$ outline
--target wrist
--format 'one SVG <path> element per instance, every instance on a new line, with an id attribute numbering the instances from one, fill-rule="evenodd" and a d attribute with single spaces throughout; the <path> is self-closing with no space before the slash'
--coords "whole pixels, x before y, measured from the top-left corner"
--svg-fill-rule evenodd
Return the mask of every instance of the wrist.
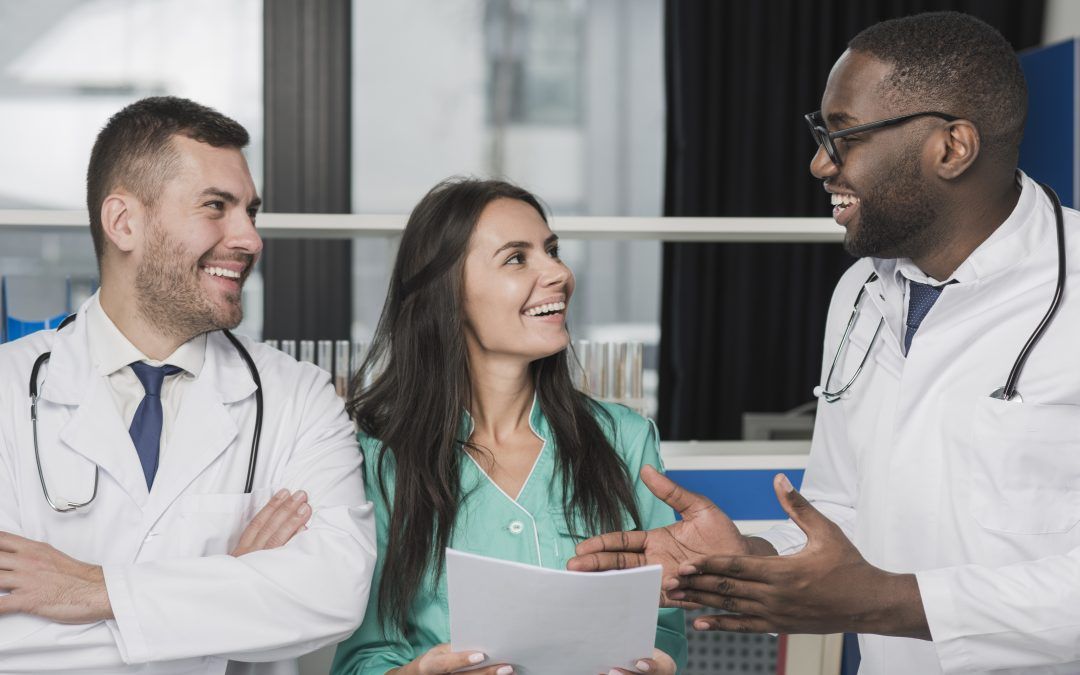
<path id="1" fill-rule="evenodd" d="M 915 574 L 896 574 L 878 570 L 882 578 L 871 587 L 878 589 L 872 594 L 874 597 L 873 608 L 863 616 L 864 620 L 856 631 L 891 636 L 930 640 L 930 633 Z"/>
<path id="2" fill-rule="evenodd" d="M 88 585 L 88 602 L 97 620 L 111 620 L 115 618 L 109 597 L 102 566 L 87 565 L 83 577 Z"/>

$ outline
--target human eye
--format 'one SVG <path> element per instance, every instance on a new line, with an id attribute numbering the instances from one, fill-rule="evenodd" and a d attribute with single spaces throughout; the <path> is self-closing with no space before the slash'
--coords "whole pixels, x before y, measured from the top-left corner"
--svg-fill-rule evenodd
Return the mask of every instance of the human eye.
<path id="1" fill-rule="evenodd" d="M 217 211 L 224 212 L 225 208 L 225 202 L 222 200 L 211 200 L 203 204 L 203 206 L 211 209 Z"/>
<path id="2" fill-rule="evenodd" d="M 553 244 L 548 247 L 547 251 L 549 256 L 556 259 L 559 259 L 559 244 Z"/>
<path id="3" fill-rule="evenodd" d="M 250 208 L 246 211 L 249 217 L 252 221 L 255 221 L 258 214 L 258 208 Z"/>
<path id="4" fill-rule="evenodd" d="M 504 262 L 504 264 L 511 265 L 520 265 L 525 263 L 525 257 L 524 252 L 518 251 L 509 256 Z"/>

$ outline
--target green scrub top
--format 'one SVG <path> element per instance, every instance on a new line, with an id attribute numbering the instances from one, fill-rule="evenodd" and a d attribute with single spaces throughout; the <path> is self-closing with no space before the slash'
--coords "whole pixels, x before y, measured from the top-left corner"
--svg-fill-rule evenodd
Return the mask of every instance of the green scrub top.
<path id="1" fill-rule="evenodd" d="M 554 434 L 534 397 L 530 418 L 531 429 L 544 443 L 532 471 L 515 501 L 499 488 L 467 454 L 462 464 L 461 489 L 464 496 L 450 542 L 452 548 L 485 556 L 563 570 L 579 541 L 568 532 L 562 501 L 562 483 L 556 471 Z M 331 671 L 334 675 L 379 674 L 408 663 L 436 645 L 450 641 L 449 612 L 445 572 L 441 574 L 433 590 L 430 571 L 423 590 L 416 595 L 409 614 L 407 636 L 402 636 L 394 627 L 383 627 L 378 612 L 378 594 L 388 533 L 389 510 L 379 490 L 376 473 L 381 442 L 362 433 L 358 438 L 365 457 L 364 468 L 366 495 L 374 502 L 379 552 L 364 621 L 358 630 L 338 646 Z M 646 463 L 662 470 L 656 425 L 622 405 L 599 403 L 613 417 L 610 427 L 601 415 L 596 418 L 631 475 L 643 529 L 660 527 L 675 522 L 673 510 L 654 496 L 638 478 L 640 470 Z M 671 656 L 682 673 L 687 659 L 684 614 L 680 609 L 659 609 L 655 646 Z M 393 472 L 389 455 L 384 467 L 387 491 L 393 491 Z M 467 429 L 471 435 L 472 420 L 466 415 Z M 579 533 L 586 531 L 582 523 L 574 528 Z"/>

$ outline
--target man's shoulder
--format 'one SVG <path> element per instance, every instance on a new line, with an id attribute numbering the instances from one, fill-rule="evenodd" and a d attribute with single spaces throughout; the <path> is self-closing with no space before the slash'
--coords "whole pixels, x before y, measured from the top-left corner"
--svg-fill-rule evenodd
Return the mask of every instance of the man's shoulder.
<path id="1" fill-rule="evenodd" d="M 10 342 L 0 344 L 0 382 L 10 384 L 12 380 L 23 380 L 22 374 L 28 375 L 32 363 L 42 354 L 51 349 L 55 335 L 55 331 L 39 331 Z"/>

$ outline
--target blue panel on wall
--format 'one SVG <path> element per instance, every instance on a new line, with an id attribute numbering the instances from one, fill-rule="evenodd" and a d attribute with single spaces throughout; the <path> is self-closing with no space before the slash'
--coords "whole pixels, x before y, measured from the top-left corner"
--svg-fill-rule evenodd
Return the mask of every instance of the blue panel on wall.
<path id="1" fill-rule="evenodd" d="M 1076 182 L 1074 153 L 1076 138 L 1076 39 L 1031 50 L 1020 54 L 1020 60 L 1027 82 L 1029 97 L 1028 115 L 1019 160 L 1019 167 L 1036 180 L 1049 184 L 1057 192 L 1064 206 L 1075 207 L 1077 196 L 1074 192 Z"/>
<path id="2" fill-rule="evenodd" d="M 772 485 L 773 477 L 782 471 L 774 470 L 672 470 L 667 472 L 668 476 L 685 488 L 705 495 L 724 510 L 734 520 L 770 520 L 787 519 L 786 515 L 778 503 Z M 782 470 L 797 488 L 801 486 L 804 471 L 800 469 Z"/>

